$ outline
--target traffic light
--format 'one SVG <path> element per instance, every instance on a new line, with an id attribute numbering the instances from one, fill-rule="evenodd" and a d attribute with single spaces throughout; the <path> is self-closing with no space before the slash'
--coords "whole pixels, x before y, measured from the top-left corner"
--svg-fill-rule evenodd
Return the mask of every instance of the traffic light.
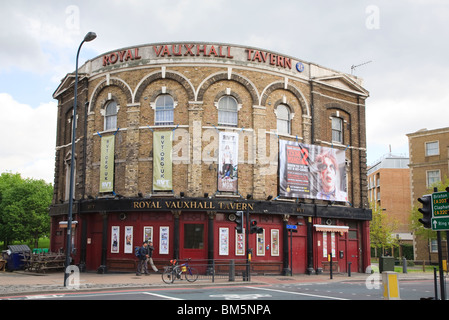
<path id="1" fill-rule="evenodd" d="M 263 229 L 262 227 L 258 227 L 257 225 L 257 221 L 255 220 L 251 220 L 250 223 L 250 232 L 251 234 L 256 233 L 263 233 Z"/>
<path id="2" fill-rule="evenodd" d="M 235 221 L 237 224 L 237 226 L 235 228 L 238 234 L 239 233 L 243 233 L 244 225 L 244 212 L 242 211 L 237 211 L 236 213 L 236 217 Z"/>
<path id="3" fill-rule="evenodd" d="M 423 217 L 418 221 L 424 225 L 424 227 L 430 229 L 431 227 L 432 210 L 431 197 L 430 195 L 425 195 L 420 198 L 418 198 L 418 201 L 423 204 L 423 207 L 418 209 L 419 212 L 423 214 Z"/>

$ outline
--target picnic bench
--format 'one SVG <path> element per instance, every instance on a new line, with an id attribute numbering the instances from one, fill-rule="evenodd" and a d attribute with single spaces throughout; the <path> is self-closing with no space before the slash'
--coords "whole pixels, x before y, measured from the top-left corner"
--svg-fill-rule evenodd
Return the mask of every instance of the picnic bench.
<path id="1" fill-rule="evenodd" d="M 23 252 L 24 259 L 23 257 L 24 266 L 25 270 L 36 272 L 44 272 L 44 274 L 47 270 L 56 269 L 63 269 L 65 266 L 65 255 L 61 253 L 43 252 L 39 253 L 35 253 Z"/>

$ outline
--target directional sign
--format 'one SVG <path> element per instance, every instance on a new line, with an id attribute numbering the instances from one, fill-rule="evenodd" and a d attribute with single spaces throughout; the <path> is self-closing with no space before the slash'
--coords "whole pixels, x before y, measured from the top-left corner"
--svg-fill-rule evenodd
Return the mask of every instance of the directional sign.
<path id="1" fill-rule="evenodd" d="M 436 192 L 432 194 L 432 208 L 433 218 L 445 217 L 449 217 L 449 201 L 448 203 L 449 196 L 449 192 Z"/>
<path id="2" fill-rule="evenodd" d="M 449 217 L 442 217 L 440 218 L 432 218 L 431 225 L 432 230 L 437 231 L 449 231 Z"/>
<path id="3" fill-rule="evenodd" d="M 297 229 L 297 225 L 288 225 L 287 223 L 286 227 L 287 229 L 291 229 L 296 230 Z"/>

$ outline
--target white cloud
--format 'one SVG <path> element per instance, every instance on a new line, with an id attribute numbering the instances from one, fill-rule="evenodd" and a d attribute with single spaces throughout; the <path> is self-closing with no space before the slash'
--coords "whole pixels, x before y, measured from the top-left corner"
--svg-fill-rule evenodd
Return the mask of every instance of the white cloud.
<path id="1" fill-rule="evenodd" d="M 57 106 L 56 102 L 43 103 L 34 109 L 30 106 L 25 104 L 21 104 L 8 94 L 4 93 L 0 93 L 0 138 L 0 172 L 4 172 L 21 173 L 22 177 L 28 177 L 38 179 L 43 179 L 47 182 L 53 183 L 55 154 L 56 132 Z"/>

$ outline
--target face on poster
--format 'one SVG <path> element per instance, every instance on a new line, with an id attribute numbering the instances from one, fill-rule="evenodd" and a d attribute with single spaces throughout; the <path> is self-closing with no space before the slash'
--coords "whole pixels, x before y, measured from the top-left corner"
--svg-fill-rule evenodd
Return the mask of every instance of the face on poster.
<path id="1" fill-rule="evenodd" d="M 318 199 L 336 201 L 347 201 L 345 159 L 345 151 L 321 146 L 303 144 L 296 141 L 279 140 L 279 165 L 280 195 L 285 197 Z"/>

